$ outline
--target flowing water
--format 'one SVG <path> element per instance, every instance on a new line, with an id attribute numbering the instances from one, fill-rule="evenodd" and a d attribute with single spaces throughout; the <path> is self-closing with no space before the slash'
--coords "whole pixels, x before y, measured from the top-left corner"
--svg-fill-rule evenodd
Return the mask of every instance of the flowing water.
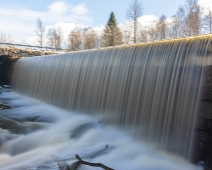
<path id="1" fill-rule="evenodd" d="M 205 65 L 211 65 L 211 36 L 203 36 L 201 37 L 196 37 L 126 46 L 54 55 L 29 58 L 25 58 L 18 61 L 14 72 L 12 86 L 15 92 L 67 110 L 68 114 L 63 111 L 57 111 L 57 114 L 53 108 L 51 113 L 41 113 L 28 109 L 34 105 L 24 106 L 29 113 L 25 114 L 32 114 L 52 118 L 58 123 L 52 124 L 47 126 L 47 130 L 39 130 L 38 132 L 25 136 L 17 138 L 18 142 L 14 145 L 14 139 L 4 144 L 8 146 L 3 150 L 6 153 L 10 152 L 12 155 L 22 153 L 27 157 L 31 154 L 37 155 L 33 158 L 32 162 L 36 160 L 39 153 L 44 153 L 41 160 L 51 161 L 59 159 L 55 154 L 62 155 L 60 160 L 64 160 L 64 154 L 70 154 L 83 153 L 83 151 L 97 150 L 107 143 L 111 143 L 111 152 L 92 160 L 105 162 L 117 169 L 185 169 L 190 169 L 187 167 L 175 167 L 176 163 L 163 160 L 163 156 L 151 153 L 152 151 L 146 149 L 146 145 L 148 144 L 160 150 L 179 155 L 189 160 L 191 153 L 193 132 L 196 112 L 198 108 L 198 103 L 202 82 L 204 75 Z M 67 139 L 66 133 L 84 123 L 87 130 L 90 125 L 88 122 L 99 122 L 92 126 L 91 130 L 81 137 L 79 141 Z M 116 127 L 133 137 L 140 142 L 135 142 L 129 137 L 116 130 L 111 130 Z M 28 147 L 18 146 L 24 139 L 30 143 L 24 142 L 22 143 Z M 111 125 L 109 129 L 102 128 L 102 124 Z M 15 154 L 12 148 L 16 148 Z M 90 148 L 91 144 L 95 148 Z M 73 135 L 78 137 L 77 133 Z M 67 151 L 68 148 L 73 151 Z M 21 157 L 16 159 L 25 159 Z M 48 151 L 40 151 L 43 149 Z M 65 148 L 64 143 L 67 144 Z"/>
<path id="2" fill-rule="evenodd" d="M 9 131 L 7 130 L 0 129 L 0 170 L 59 170 L 58 163 L 62 164 L 66 161 L 69 165 L 76 161 L 75 154 L 77 154 L 83 159 L 90 162 L 98 163 L 98 162 L 117 170 L 202 170 L 202 168 L 194 166 L 190 164 L 181 158 L 173 155 L 162 152 L 153 147 L 149 147 L 144 143 L 136 140 L 113 127 L 104 124 L 89 116 L 66 111 L 26 97 L 17 94 L 13 92 L 8 92 L 0 95 L 0 101 L 12 106 L 12 108 L 7 110 L 0 110 L 1 122 L 3 118 L 7 120 L 11 126 Z M 99 170 L 101 169 L 87 166 L 80 166 L 77 170 Z M 109 148 L 105 149 L 107 144 Z"/>

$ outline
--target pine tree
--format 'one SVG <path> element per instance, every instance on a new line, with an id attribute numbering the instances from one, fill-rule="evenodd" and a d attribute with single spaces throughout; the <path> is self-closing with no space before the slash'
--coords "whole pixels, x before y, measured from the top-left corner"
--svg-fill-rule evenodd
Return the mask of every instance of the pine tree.
<path id="1" fill-rule="evenodd" d="M 120 45 L 122 44 L 122 33 L 120 29 L 117 25 L 117 23 L 114 12 L 111 12 L 109 19 L 106 26 L 105 27 L 104 32 L 103 30 L 102 41 L 101 45 L 104 47 Z"/>
<path id="2" fill-rule="evenodd" d="M 111 12 L 109 19 L 107 23 L 108 26 L 117 26 L 117 23 L 114 12 Z"/>

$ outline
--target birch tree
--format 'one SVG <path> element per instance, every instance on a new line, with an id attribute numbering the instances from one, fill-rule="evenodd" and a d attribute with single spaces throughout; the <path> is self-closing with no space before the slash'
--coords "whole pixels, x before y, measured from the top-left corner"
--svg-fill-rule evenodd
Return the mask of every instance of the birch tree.
<path id="1" fill-rule="evenodd" d="M 203 17 L 204 29 L 206 32 L 207 33 L 212 34 L 212 11 L 209 7 L 207 10 L 207 12 L 204 18 Z"/>
<path id="2" fill-rule="evenodd" d="M 96 47 L 97 39 L 97 35 L 95 31 L 91 29 L 87 28 L 88 29 L 84 29 L 83 32 L 83 43 L 84 49 L 94 49 Z"/>
<path id="3" fill-rule="evenodd" d="M 133 42 L 135 43 L 137 42 L 138 26 L 139 28 L 138 20 L 138 16 L 139 18 L 142 14 L 143 9 L 142 6 L 141 2 L 140 2 L 137 0 L 133 0 L 129 6 L 129 7 L 126 13 L 127 19 L 131 20 L 134 23 L 132 24 L 133 30 Z"/>
<path id="4" fill-rule="evenodd" d="M 197 1 L 198 0 L 187 0 L 185 5 L 186 13 L 187 11 L 186 22 L 187 32 L 187 36 L 195 35 L 199 35 L 201 32 L 202 23 L 201 22 L 201 18 L 202 10 Z"/>
<path id="5" fill-rule="evenodd" d="M 56 29 L 52 29 L 54 28 L 49 29 L 48 32 L 47 36 L 48 42 L 47 42 L 50 47 L 55 48 L 57 49 L 55 50 L 60 50 L 62 43 L 63 38 L 63 34 L 61 28 L 59 27 Z"/>
<path id="6" fill-rule="evenodd" d="M 167 27 L 166 20 L 166 16 L 164 15 L 162 15 L 159 20 L 159 21 L 156 26 L 158 31 L 157 31 L 159 35 L 159 39 L 162 40 L 160 39 L 165 39 L 166 37 L 166 31 Z"/>
<path id="7" fill-rule="evenodd" d="M 44 41 L 44 36 L 45 28 L 41 20 L 41 19 L 38 18 L 37 21 L 37 27 L 35 31 L 38 37 L 38 42 L 41 47 L 43 47 Z"/>
<path id="8" fill-rule="evenodd" d="M 70 32 L 69 37 L 69 49 L 72 51 L 77 51 L 81 49 L 82 43 L 82 32 L 81 28 L 75 27 L 77 28 L 75 28 Z"/>

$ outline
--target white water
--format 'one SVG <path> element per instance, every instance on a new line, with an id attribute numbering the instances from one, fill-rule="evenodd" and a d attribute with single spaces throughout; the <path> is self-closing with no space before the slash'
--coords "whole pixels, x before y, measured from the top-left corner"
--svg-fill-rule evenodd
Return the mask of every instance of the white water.
<path id="1" fill-rule="evenodd" d="M 12 88 L 15 92 L 76 113 L 83 113 L 87 115 L 94 116 L 105 123 L 118 127 L 127 132 L 132 132 L 136 138 L 140 138 L 144 141 L 153 144 L 163 150 L 180 155 L 188 160 L 191 159 L 193 145 L 193 134 L 195 123 L 196 114 L 198 109 L 203 80 L 205 76 L 206 65 L 211 64 L 211 62 L 205 63 L 211 60 L 211 35 L 196 37 L 133 45 L 85 51 L 74 52 L 49 56 L 43 56 L 23 58 L 17 62 L 14 72 L 12 84 Z"/>
<path id="2" fill-rule="evenodd" d="M 88 115 L 74 114 L 29 98 L 21 96 L 12 92 L 6 92 L 0 95 L 0 100 L 13 107 L 8 110 L 0 110 L 0 116 L 8 117 L 21 120 L 28 120 L 37 117 L 37 121 L 32 122 L 20 121 L 25 130 L 28 129 L 27 133 L 23 134 L 11 134 L 6 130 L 0 129 L 0 140 L 3 140 L 3 136 L 9 136 L 11 139 L 3 144 L 0 148 L 0 170 L 33 170 L 40 169 L 44 170 L 51 169 L 59 169 L 57 164 L 65 161 L 69 164 L 76 161 L 75 156 L 77 154 L 87 161 L 94 162 L 99 162 L 117 170 L 198 170 L 203 169 L 187 162 L 182 158 L 162 152 L 160 152 L 155 148 L 148 146 L 140 141 L 138 142 L 126 134 L 112 127 L 104 125 Z M 91 128 L 72 139 L 70 137 L 76 127 L 94 121 L 95 127 Z M 105 148 L 107 144 L 109 148 L 100 154 L 93 158 L 89 158 L 95 153 Z M 79 170 L 101 169 L 87 166 L 80 166 Z M 40 130 L 34 131 L 31 129 L 37 129 L 40 128 Z"/>

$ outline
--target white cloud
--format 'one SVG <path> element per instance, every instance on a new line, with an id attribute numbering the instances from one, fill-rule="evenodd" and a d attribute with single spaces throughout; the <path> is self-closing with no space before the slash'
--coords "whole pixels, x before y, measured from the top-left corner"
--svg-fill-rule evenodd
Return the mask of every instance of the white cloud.
<path id="1" fill-rule="evenodd" d="M 0 4 L 0 32 L 4 32 L 4 33 L 12 35 L 13 39 L 14 39 L 15 43 L 21 43 L 34 45 L 38 45 L 37 40 L 36 34 L 34 31 L 36 28 L 36 21 L 39 17 L 45 26 L 46 30 L 45 35 L 47 34 L 48 29 L 52 28 L 56 28 L 60 27 L 63 31 L 64 39 L 67 39 L 70 32 L 73 28 L 78 27 L 88 27 L 92 24 L 92 19 L 89 15 L 89 11 L 85 4 L 80 4 L 73 6 L 65 1 L 56 1 L 48 6 L 48 10 L 44 11 L 40 11 L 30 10 L 22 7 L 10 6 L 10 7 Z M 148 26 L 154 23 L 154 21 L 159 19 L 153 15 L 144 15 L 138 19 L 140 23 L 144 26 Z M 93 28 L 99 36 L 102 32 L 105 26 L 101 25 Z M 127 21 L 118 25 L 124 29 L 129 22 L 130 21 Z"/>
<path id="2" fill-rule="evenodd" d="M 59 22 L 53 25 L 48 25 L 46 28 L 47 31 L 48 29 L 52 28 L 56 29 L 61 28 L 63 35 L 63 41 L 64 39 L 63 47 L 68 41 L 68 35 L 70 34 L 71 30 L 72 30 L 77 27 L 80 28 L 84 28 L 89 26 L 79 24 L 71 23 Z"/>
<path id="3" fill-rule="evenodd" d="M 209 9 L 208 8 L 212 10 L 212 0 L 199 0 L 198 2 L 200 6 L 204 7 L 205 9 Z"/>
<path id="4" fill-rule="evenodd" d="M 105 27 L 106 26 L 101 25 L 100 26 L 94 27 L 93 30 L 96 31 L 97 35 L 99 35 L 99 37 L 102 33 Z"/>
<path id="5" fill-rule="evenodd" d="M 72 12 L 79 15 L 85 15 L 88 11 L 87 6 L 86 8 L 85 4 L 80 4 L 72 8 Z"/>
<path id="6" fill-rule="evenodd" d="M 34 46 L 38 45 L 37 42 L 37 36 L 29 36 L 25 38 L 21 43 L 23 44 L 27 44 L 28 46 L 28 44 L 32 45 L 36 45 Z"/>
<path id="7" fill-rule="evenodd" d="M 144 27 L 152 26 L 156 23 L 154 22 L 159 20 L 158 19 L 155 15 L 144 15 L 138 18 L 138 23 L 139 23 Z M 118 26 L 123 29 L 126 27 L 130 27 L 131 23 L 132 24 L 134 23 L 130 20 L 125 21 L 127 22 L 122 23 L 121 22 Z"/>
<path id="8" fill-rule="evenodd" d="M 46 28 L 47 30 L 51 28 L 55 28 L 56 29 L 60 27 L 62 30 L 64 35 L 66 35 L 70 34 L 70 31 L 75 28 L 78 27 L 80 27 L 81 28 L 86 26 L 78 24 L 73 23 L 59 22 L 53 25 L 48 25 Z"/>
<path id="9" fill-rule="evenodd" d="M 58 12 L 65 12 L 67 10 L 68 6 L 69 5 L 65 4 L 66 3 L 62 1 L 59 1 L 55 2 L 51 4 L 50 4 L 49 8 L 53 11 Z"/>
<path id="10" fill-rule="evenodd" d="M 153 24 L 155 24 L 153 23 L 159 19 L 154 15 L 144 15 L 138 18 L 138 22 L 139 22 L 144 26 L 151 26 Z"/>
<path id="11" fill-rule="evenodd" d="M 92 23 L 92 19 L 89 15 L 89 12 L 85 5 L 80 4 L 76 6 L 72 6 L 67 4 L 62 1 L 58 1 L 48 6 L 50 10 L 44 11 L 39 11 L 31 10 L 24 8 L 16 8 L 13 6 L 8 7 L 0 4 L 0 32 L 12 35 L 13 38 L 16 43 L 24 43 L 29 44 L 36 45 L 36 34 L 34 31 L 36 28 L 36 22 L 37 18 L 40 18 L 46 28 L 46 34 L 48 29 L 52 27 L 56 28 L 57 27 L 61 27 L 64 32 L 64 37 L 68 36 L 72 28 L 78 25 L 89 25 Z M 71 13 L 66 12 L 71 10 Z"/>

